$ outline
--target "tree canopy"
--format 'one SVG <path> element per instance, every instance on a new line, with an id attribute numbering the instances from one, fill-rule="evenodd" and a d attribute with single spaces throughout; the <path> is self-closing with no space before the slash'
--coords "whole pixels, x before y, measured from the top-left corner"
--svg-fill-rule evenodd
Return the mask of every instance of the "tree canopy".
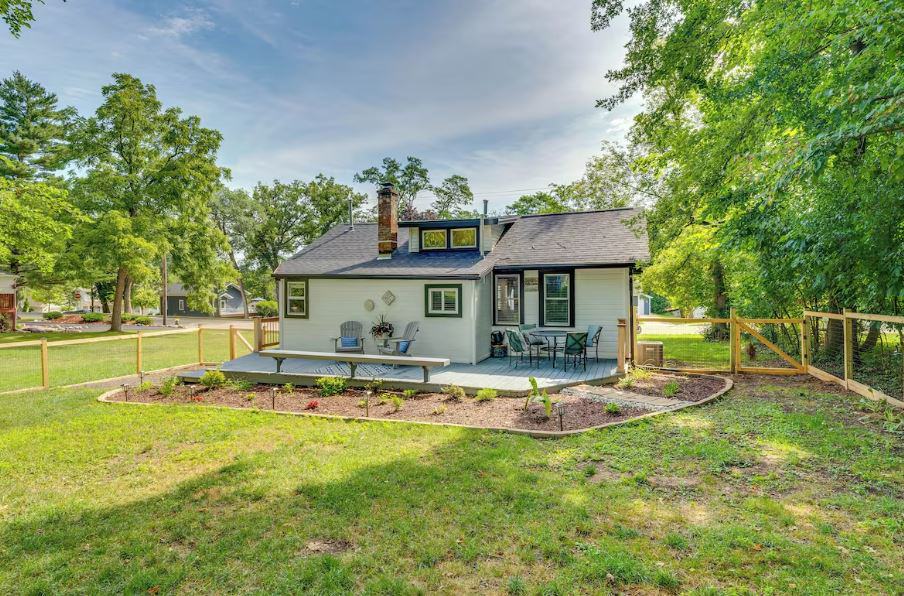
<path id="1" fill-rule="evenodd" d="M 778 314 L 803 307 L 827 308 L 900 309 L 904 292 L 904 96 L 904 74 L 899 65 L 904 51 L 904 8 L 894 2 L 853 0 L 816 4 L 734 0 L 723 2 L 648 0 L 627 9 L 631 33 L 624 66 L 606 75 L 621 86 L 616 94 L 599 102 L 610 109 L 638 92 L 646 102 L 629 135 L 636 164 L 661 185 L 647 216 L 655 264 L 648 280 L 654 280 L 658 260 L 673 261 L 678 254 L 710 259 L 709 267 L 699 267 L 700 275 L 726 274 L 722 288 L 715 287 L 707 306 L 719 310 L 715 297 L 729 298 L 751 310 Z M 625 9 L 621 0 L 594 0 L 592 27 L 604 29 Z M 681 293 L 688 296 L 697 282 L 689 279 Z M 657 283 L 652 289 L 665 293 L 668 283 Z"/>

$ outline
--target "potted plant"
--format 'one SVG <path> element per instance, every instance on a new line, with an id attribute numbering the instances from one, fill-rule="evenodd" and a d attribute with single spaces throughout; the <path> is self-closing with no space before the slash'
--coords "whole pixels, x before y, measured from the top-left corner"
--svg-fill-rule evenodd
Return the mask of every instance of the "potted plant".
<path id="1" fill-rule="evenodd" d="M 373 323 L 371 330 L 371 334 L 375 340 L 383 340 L 392 336 L 394 329 L 393 325 L 390 322 L 386 321 L 384 315 L 381 315 L 379 321 Z"/>

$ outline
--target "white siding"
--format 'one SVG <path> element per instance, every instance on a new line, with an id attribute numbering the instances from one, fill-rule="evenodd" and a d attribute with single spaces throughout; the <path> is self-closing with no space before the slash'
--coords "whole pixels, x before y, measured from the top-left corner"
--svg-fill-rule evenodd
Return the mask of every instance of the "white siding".
<path id="1" fill-rule="evenodd" d="M 505 227 L 503 224 L 486 224 L 483 229 L 483 233 L 481 239 L 482 250 L 488 253 L 492 251 L 501 237 Z"/>
<path id="2" fill-rule="evenodd" d="M 409 229 L 409 239 L 408 244 L 410 253 L 415 253 L 419 252 L 419 247 L 420 235 L 419 228 L 413 227 Z"/>
<path id="3" fill-rule="evenodd" d="M 629 289 L 629 272 L 627 268 L 620 269 L 613 268 L 609 269 L 577 269 L 575 273 L 575 328 L 584 329 L 591 324 L 598 324 L 602 326 L 600 349 L 600 357 L 617 358 L 616 342 L 617 338 L 617 319 L 622 318 L 628 319 L 630 310 Z"/>
<path id="4" fill-rule="evenodd" d="M 493 273 L 485 275 L 480 281 L 475 283 L 475 310 L 476 314 L 475 337 L 475 362 L 479 362 L 490 356 L 490 336 L 493 326 Z"/>
<path id="5" fill-rule="evenodd" d="M 286 349 L 331 352 L 335 348 L 331 338 L 338 336 L 341 322 L 352 320 L 361 322 L 364 327 L 366 353 L 377 353 L 369 332 L 371 325 L 383 314 L 395 327 L 397 335 L 402 333 L 408 321 L 419 320 L 420 328 L 413 350 L 415 355 L 450 358 L 453 362 L 473 363 L 475 348 L 475 313 L 474 280 L 404 280 L 382 279 L 314 279 L 309 279 L 309 319 L 284 318 L 284 306 L 280 307 L 282 347 Z M 425 284 L 462 284 L 462 317 L 425 317 L 424 306 Z M 395 301 L 387 307 L 381 297 L 388 289 L 396 296 Z M 364 304 L 367 299 L 373 300 L 376 306 L 372 312 L 365 311 Z"/>

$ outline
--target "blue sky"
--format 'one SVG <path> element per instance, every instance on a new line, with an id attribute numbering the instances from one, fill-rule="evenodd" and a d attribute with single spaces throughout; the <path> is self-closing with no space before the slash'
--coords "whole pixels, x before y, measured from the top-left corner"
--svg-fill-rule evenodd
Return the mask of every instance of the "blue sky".
<path id="1" fill-rule="evenodd" d="M 0 34 L 0 73 L 5 77 L 16 68 L 58 94 L 62 103 L 90 115 L 100 102 L 100 90 L 114 72 L 129 72 L 156 86 L 164 106 L 177 105 L 225 135 L 219 162 L 233 171 L 232 186 L 252 187 L 257 181 L 308 179 L 321 172 L 351 184 L 353 174 L 390 155 L 402 159 L 407 155 L 422 157 L 435 183 L 453 172 L 467 176 L 478 199 L 489 198 L 493 209 L 500 209 L 525 190 L 579 178 L 584 162 L 598 150 L 602 140 L 621 140 L 639 104 L 630 103 L 611 113 L 594 107 L 595 100 L 613 91 L 603 73 L 621 64 L 627 33 L 623 19 L 607 32 L 589 31 L 590 0 L 429 1 L 343 2 L 296 0 L 207 0 L 192 2 L 165 0 L 49 0 L 35 9 L 37 22 L 17 40 Z M 432 200 L 426 195 L 417 201 L 424 208 Z"/>

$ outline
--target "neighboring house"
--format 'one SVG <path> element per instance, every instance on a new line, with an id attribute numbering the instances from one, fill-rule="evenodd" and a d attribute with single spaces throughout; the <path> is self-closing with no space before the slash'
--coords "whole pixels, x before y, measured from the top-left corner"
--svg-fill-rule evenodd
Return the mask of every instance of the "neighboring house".
<path id="1" fill-rule="evenodd" d="M 167 315 L 175 317 L 181 316 L 196 317 L 202 317 L 215 316 L 218 312 L 220 316 L 229 317 L 244 316 L 243 296 L 239 287 L 233 284 L 228 284 L 225 289 L 219 291 L 217 298 L 218 304 L 212 304 L 213 312 L 207 313 L 191 309 L 188 303 L 189 288 L 177 283 L 172 283 L 167 285 Z"/>
<path id="2" fill-rule="evenodd" d="M 637 309 L 638 316 L 648 316 L 652 314 L 652 296 L 642 293 L 636 293 L 633 298 L 633 304 Z"/>
<path id="3" fill-rule="evenodd" d="M 14 331 L 16 322 L 16 309 L 17 303 L 16 299 L 15 276 L 6 272 L 0 271 L 0 317 L 8 317 Z"/>
<path id="4" fill-rule="evenodd" d="M 627 221 L 638 213 L 628 209 L 530 216 L 411 222 L 397 222 L 397 194 L 387 185 L 378 191 L 378 224 L 337 225 L 277 268 L 274 275 L 279 285 L 281 348 L 331 352 L 342 321 L 362 321 L 366 336 L 372 323 L 383 314 L 400 334 L 410 320 L 421 323 L 413 351 L 417 355 L 446 357 L 455 362 L 476 363 L 490 356 L 490 332 L 524 323 L 566 329 L 586 330 L 591 323 L 603 326 L 600 357 L 616 358 L 617 319 L 630 319 L 634 265 L 649 258 L 647 240 L 629 228 Z M 375 344 L 368 336 L 365 351 L 375 353 Z"/>

